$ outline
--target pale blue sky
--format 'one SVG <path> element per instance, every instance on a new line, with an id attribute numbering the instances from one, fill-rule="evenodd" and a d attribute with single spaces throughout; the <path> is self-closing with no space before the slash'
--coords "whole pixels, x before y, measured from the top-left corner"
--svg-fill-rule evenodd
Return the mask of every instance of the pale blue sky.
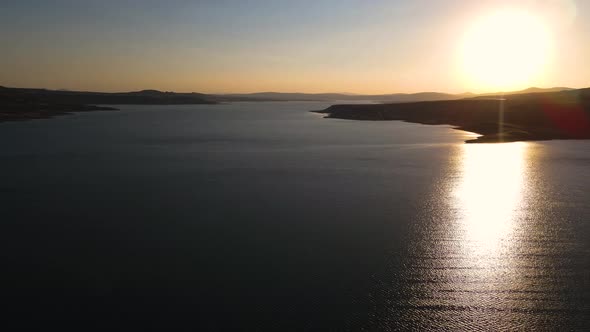
<path id="1" fill-rule="evenodd" d="M 553 61 L 530 85 L 590 87 L 590 0 L 471 1 L 467 0 L 361 1 L 346 0 L 322 1 L 228 1 L 30 1 L 22 0 L 0 2 L 0 41 L 3 46 L 0 85 L 110 91 L 123 91 L 149 88 L 180 91 L 225 92 L 277 91 L 382 93 L 391 92 L 442 91 L 454 92 L 486 90 L 486 86 L 470 86 L 457 71 L 457 57 L 462 32 L 476 19 L 497 8 L 517 6 L 531 12 L 545 22 L 555 37 Z"/>

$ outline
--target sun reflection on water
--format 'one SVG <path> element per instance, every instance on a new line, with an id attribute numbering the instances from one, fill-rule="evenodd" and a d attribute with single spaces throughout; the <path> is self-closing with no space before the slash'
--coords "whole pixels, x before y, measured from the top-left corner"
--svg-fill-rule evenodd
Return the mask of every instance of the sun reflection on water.
<path id="1" fill-rule="evenodd" d="M 466 254 L 474 259 L 481 259 L 499 254 L 510 245 L 510 237 L 515 227 L 515 223 L 523 203 L 525 168 L 525 155 L 528 143 L 518 142 L 503 144 L 467 144 L 462 146 L 463 150 L 460 171 L 460 179 L 453 193 L 460 220 L 458 227 L 463 239 L 461 242 Z"/>
<path id="2" fill-rule="evenodd" d="M 417 228 L 415 240 L 401 274 L 401 291 L 395 288 L 386 301 L 392 301 L 391 320 L 393 326 L 400 330 L 495 331 L 544 329 L 548 326 L 566 326 L 560 315 L 573 309 L 563 298 L 569 291 L 562 281 L 573 272 L 559 261 L 559 257 L 567 257 L 568 240 L 563 225 L 548 218 L 547 206 L 552 198 L 543 186 L 542 145 L 528 143 L 472 144 L 456 145 L 448 172 L 445 172 L 425 210 L 424 224 Z"/>

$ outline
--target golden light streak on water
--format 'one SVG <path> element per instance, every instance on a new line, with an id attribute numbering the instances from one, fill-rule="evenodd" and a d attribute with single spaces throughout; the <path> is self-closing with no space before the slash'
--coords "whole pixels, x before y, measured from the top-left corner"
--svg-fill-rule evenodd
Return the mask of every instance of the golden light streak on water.
<path id="1" fill-rule="evenodd" d="M 459 217 L 457 232 L 461 233 L 463 251 L 472 259 L 479 262 L 489 262 L 490 257 L 498 255 L 507 250 L 511 243 L 511 236 L 518 221 L 518 214 L 524 204 L 525 166 L 525 156 L 527 149 L 527 143 L 519 142 L 504 144 L 467 144 L 462 146 L 463 151 L 462 155 L 460 179 L 453 192 L 453 197 Z"/>

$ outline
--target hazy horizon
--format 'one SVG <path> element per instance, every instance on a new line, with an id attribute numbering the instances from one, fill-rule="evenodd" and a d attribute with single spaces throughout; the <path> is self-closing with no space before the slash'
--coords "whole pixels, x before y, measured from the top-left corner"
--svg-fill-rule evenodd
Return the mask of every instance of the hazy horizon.
<path id="1" fill-rule="evenodd" d="M 294 3 L 287 1 L 266 2 L 206 1 L 197 2 L 173 1 L 163 4 L 153 1 L 82 3 L 61 0 L 50 3 L 36 1 L 2 4 L 0 14 L 0 41 L 8 46 L 3 57 L 4 68 L 0 82 L 3 86 L 114 92 L 149 89 L 222 94 L 226 93 L 279 92 L 379 94 L 432 91 L 448 93 L 511 91 L 524 89 L 532 86 L 549 87 L 561 86 L 576 88 L 590 86 L 590 68 L 583 63 L 590 55 L 590 2 L 568 0 L 524 1 L 480 1 L 476 3 L 463 0 L 435 1 L 305 1 Z M 496 35 L 490 36 L 489 26 L 478 27 L 497 11 L 526 13 L 515 18 L 515 24 L 499 27 Z M 532 44 L 529 53 L 523 54 L 516 44 L 496 39 L 521 23 L 528 27 L 519 38 Z M 499 64 L 487 67 L 485 62 L 508 55 L 515 59 L 504 72 L 498 73 Z M 522 69 L 522 63 L 533 63 L 536 67 Z M 497 48 L 497 54 L 488 55 L 490 47 Z"/>
<path id="2" fill-rule="evenodd" d="M 9 86 L 0 84 L 0 87 L 22 89 L 45 89 L 55 91 L 89 92 L 104 93 L 122 93 L 148 91 L 153 90 L 153 91 L 179 93 L 197 93 L 213 95 L 237 95 L 260 94 L 307 94 L 311 95 L 318 94 L 330 94 L 349 95 L 354 96 L 375 95 L 418 94 L 437 93 L 455 95 L 468 94 L 472 94 L 476 95 L 481 94 L 508 93 L 524 91 L 530 89 L 540 89 L 544 90 L 549 89 L 563 88 L 568 89 L 582 89 L 590 87 L 590 86 L 573 87 L 557 86 L 548 86 L 546 87 L 532 86 L 517 90 L 495 91 L 482 91 L 477 93 L 470 91 L 457 92 L 441 91 L 423 91 L 401 92 L 396 91 L 380 93 L 366 93 L 331 91 L 310 92 L 292 91 L 270 91 L 230 92 L 213 92 L 191 91 L 175 91 L 150 87 L 125 91 L 121 90 L 106 91 L 90 90 L 81 90 L 61 88 L 51 88 L 35 86 Z"/>

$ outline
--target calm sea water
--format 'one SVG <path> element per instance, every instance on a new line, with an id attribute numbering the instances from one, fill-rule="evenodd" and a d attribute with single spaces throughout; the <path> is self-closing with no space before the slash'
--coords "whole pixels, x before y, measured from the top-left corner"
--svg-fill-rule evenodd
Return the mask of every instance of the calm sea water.
<path id="1" fill-rule="evenodd" d="M 590 140 L 468 145 L 461 143 L 473 135 L 443 126 L 427 126 L 398 122 L 363 122 L 329 119 L 307 112 L 330 106 L 315 102 L 279 103 L 268 102 L 194 106 L 122 106 L 121 112 L 95 112 L 45 120 L 0 124 L 0 195 L 2 214 L 3 299 L 11 308 L 1 314 L 20 319 L 23 325 L 52 322 L 77 324 L 81 327 L 143 327 L 218 330 L 232 327 L 253 330 L 584 330 L 590 326 Z"/>

